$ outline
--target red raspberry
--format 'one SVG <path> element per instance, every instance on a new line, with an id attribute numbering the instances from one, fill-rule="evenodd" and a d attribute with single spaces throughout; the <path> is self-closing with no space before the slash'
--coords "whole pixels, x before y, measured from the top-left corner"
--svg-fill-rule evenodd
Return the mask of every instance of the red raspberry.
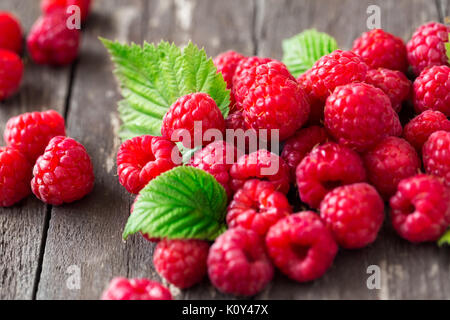
<path id="1" fill-rule="evenodd" d="M 373 29 L 373 30 L 363 33 L 361 37 L 357 38 L 354 42 L 352 51 L 361 56 L 370 67 L 375 69 L 378 68 L 383 68 L 405 72 L 407 71 L 408 65 L 406 47 L 402 39 L 391 34 L 381 29 Z"/>
<path id="2" fill-rule="evenodd" d="M 296 172 L 296 180 L 299 193 L 301 200 L 313 208 L 318 208 L 325 195 L 336 187 L 343 185 L 366 181 L 366 172 L 362 161 L 360 157 L 357 153 L 346 147 L 335 143 L 329 142 L 312 150 L 311 153 L 304 158 L 297 167 Z"/>
<path id="3" fill-rule="evenodd" d="M 4 134 L 4 139 L 7 144 L 16 148 L 26 155 L 30 162 L 34 164 L 37 158 L 44 153 L 45 149 L 52 138 L 56 136 L 66 136 L 64 118 L 57 112 L 53 110 L 47 110 L 49 111 L 39 112 L 25 113 L 12 118 L 7 122 Z"/>
<path id="4" fill-rule="evenodd" d="M 306 94 L 310 105 L 310 113 L 308 121 L 309 125 L 310 124 L 316 125 L 323 124 L 324 116 L 324 112 L 325 102 L 316 97 L 313 91 L 313 83 L 310 77 L 311 69 L 300 75 L 297 81 Z"/>
<path id="5" fill-rule="evenodd" d="M 111 281 L 108 287 L 104 292 L 102 296 L 102 300 L 172 300 L 172 295 L 168 289 L 157 282 L 146 279 L 136 279 L 116 278 Z"/>
<path id="6" fill-rule="evenodd" d="M 56 11 L 50 14 L 40 17 L 33 26 L 28 36 L 27 41 L 28 50 L 33 61 L 38 64 L 45 64 L 61 66 L 71 64 L 77 58 L 80 38 L 80 31 L 77 29 L 68 29 L 66 21 L 68 17 L 63 11 Z"/>
<path id="7" fill-rule="evenodd" d="M 450 67 L 446 66 L 437 66 L 424 70 L 414 82 L 413 87 L 413 101 L 415 110 L 419 113 L 429 109 L 440 111 L 446 115 L 447 117 L 450 116 Z"/>
<path id="8" fill-rule="evenodd" d="M 285 142 L 281 156 L 282 159 L 286 162 L 290 169 L 291 177 L 291 181 L 295 181 L 295 175 L 296 169 L 298 165 L 309 152 L 315 147 L 323 143 L 327 142 L 328 138 L 326 131 L 323 127 L 316 126 L 312 126 L 307 128 L 302 129 L 296 132 L 294 136 L 289 139 Z"/>
<path id="9" fill-rule="evenodd" d="M 9 207 L 20 201 L 31 193 L 30 184 L 32 176 L 32 167 L 24 155 L 16 149 L 11 147 L 2 147 L 0 150 L 0 207 Z"/>
<path id="10" fill-rule="evenodd" d="M 220 110 L 217 106 L 215 101 L 206 93 L 194 93 L 179 98 L 170 108 L 164 116 L 161 132 L 162 136 L 167 139 L 176 142 L 183 140 L 183 145 L 188 148 L 192 148 L 201 145 L 205 145 L 209 143 L 203 140 L 203 135 L 209 129 L 217 129 L 222 135 L 225 129 L 225 121 Z M 199 122 L 199 129 L 195 128 L 195 122 Z M 190 136 L 184 137 L 187 132 Z M 172 137 L 179 134 L 179 137 Z"/>
<path id="11" fill-rule="evenodd" d="M 273 184 L 276 190 L 286 194 L 289 190 L 290 186 L 289 179 L 289 168 L 282 158 L 264 149 L 261 149 L 248 155 L 241 156 L 235 164 L 231 167 L 230 174 L 232 179 L 231 182 L 231 187 L 233 191 L 237 191 L 242 188 L 245 182 L 255 178 L 267 180 Z"/>
<path id="12" fill-rule="evenodd" d="M 0 49 L 0 102 L 12 96 L 19 89 L 23 74 L 24 67 L 23 63 L 19 56 L 15 53 L 11 51 Z"/>
<path id="13" fill-rule="evenodd" d="M 240 228 L 234 228 L 228 230 L 216 239 L 210 250 L 207 262 L 209 278 L 214 286 L 224 293 L 243 296 L 251 296 L 256 294 L 262 290 L 271 281 L 274 271 L 272 263 L 266 253 L 263 241 L 258 234 L 251 230 Z"/>
<path id="14" fill-rule="evenodd" d="M 241 189 L 235 194 L 233 200 L 228 208 L 227 219 L 227 223 L 230 228 L 242 227 L 247 229 L 251 229 L 263 237 L 267 233 L 268 229 L 280 219 L 292 213 L 292 210 L 286 197 L 283 193 L 276 191 L 274 186 L 270 182 L 255 179 L 247 181 Z"/>
<path id="15" fill-rule="evenodd" d="M 450 193 L 448 189 L 439 178 L 422 174 L 400 181 L 397 192 L 390 200 L 390 205 L 392 209 L 391 216 L 392 223 L 395 229 L 401 237 L 411 242 L 415 242 L 436 241 L 446 230 L 450 221 Z"/>
<path id="16" fill-rule="evenodd" d="M 33 170 L 34 177 L 31 182 L 32 191 L 39 199 L 46 203 L 54 205 L 60 205 L 63 203 L 70 203 L 80 199 L 90 193 L 93 188 L 94 182 L 94 175 L 91 160 L 84 147 L 74 139 L 59 136 L 52 139 L 49 143 L 43 155 L 38 158 Z"/>
<path id="17" fill-rule="evenodd" d="M 331 266 L 338 250 L 338 247 L 331 233 L 317 214 L 310 211 L 306 211 L 291 215 L 281 220 L 270 229 L 266 238 L 266 245 L 268 252 L 274 263 L 282 272 L 292 279 L 299 282 L 305 282 L 314 280 L 321 277 Z"/>
<path id="18" fill-rule="evenodd" d="M 268 130 L 268 137 L 270 137 L 270 130 L 279 130 L 279 139 L 282 141 L 293 135 L 308 119 L 310 107 L 306 95 L 294 78 L 289 72 L 284 64 L 274 61 L 259 66 L 253 67 L 249 73 L 255 72 L 251 75 L 249 74 L 245 80 L 245 86 L 249 88 L 246 96 L 242 104 L 244 112 L 245 121 L 248 127 L 257 131 L 264 129 Z"/>
<path id="19" fill-rule="evenodd" d="M 365 80 L 367 72 L 369 69 L 368 65 L 363 61 L 361 57 L 350 51 L 346 51 L 336 50 L 330 54 L 322 57 L 317 61 L 309 72 L 310 80 L 312 84 L 312 91 L 315 96 L 322 101 L 325 101 L 328 96 L 332 93 L 336 87 L 355 82 L 360 82 Z"/>
<path id="20" fill-rule="evenodd" d="M 434 132 L 441 130 L 446 131 L 450 131 L 450 122 L 444 114 L 438 111 L 427 110 L 422 113 L 413 119 L 405 126 L 404 131 L 404 136 L 407 141 L 416 148 L 417 152 L 421 153 L 423 144 L 427 141 L 428 137 Z"/>
<path id="21" fill-rule="evenodd" d="M 384 219 L 384 204 L 382 199 L 375 189 L 370 185 L 366 183 L 359 183 L 340 187 L 335 189 L 326 195 L 320 206 L 320 215 L 327 226 L 332 232 L 338 244 L 344 248 L 349 249 L 356 249 L 365 247 L 375 241 Z"/>
<path id="22" fill-rule="evenodd" d="M 155 137 L 148 135 L 144 135 L 125 141 L 121 146 L 117 155 L 117 171 L 119 178 L 120 184 L 124 186 L 129 193 L 137 194 L 152 180 L 162 173 L 172 169 L 176 166 L 173 160 L 176 157 L 181 160 L 181 156 L 175 144 L 161 137 Z"/>
<path id="23" fill-rule="evenodd" d="M 432 134 L 424 145 L 423 148 L 423 160 L 425 169 L 427 173 L 443 178 L 447 186 L 450 187 L 450 132 L 442 131 L 437 131 Z"/>
<path id="24" fill-rule="evenodd" d="M 4 49 L 10 51 L 12 51 L 18 54 L 22 53 L 22 38 L 23 36 L 22 29 L 18 20 L 11 12 L 0 11 L 0 31 L 1 29 L 0 38 L 0 49 Z"/>
<path id="25" fill-rule="evenodd" d="M 170 283 L 182 289 L 188 288 L 198 283 L 203 279 L 207 272 L 207 260 L 209 249 L 209 245 L 207 242 L 198 240 L 162 240 L 157 245 L 154 254 L 153 260 L 155 268 L 159 274 L 163 277 Z"/>
<path id="26" fill-rule="evenodd" d="M 367 172 L 369 182 L 377 188 L 378 192 L 386 199 L 388 199 L 395 194 L 399 182 L 404 179 L 413 176 L 417 174 L 421 167 L 421 161 L 415 150 L 406 140 L 396 137 L 387 137 L 366 153 L 363 158 Z"/>
<path id="27" fill-rule="evenodd" d="M 257 132 L 255 130 L 249 129 L 246 127 L 244 116 L 242 111 L 236 111 L 229 115 L 225 121 L 226 129 L 227 141 L 233 140 L 234 146 L 241 152 L 250 152 L 250 150 L 256 150 L 259 144 Z"/>
<path id="28" fill-rule="evenodd" d="M 87 19 L 90 9 L 91 0 L 41 0 L 41 11 L 46 15 L 56 11 L 64 10 L 68 7 L 74 5 L 80 7 L 81 19 L 82 23 Z"/>
<path id="29" fill-rule="evenodd" d="M 382 139 L 387 136 L 400 133 L 401 125 L 398 116 L 392 108 L 388 97 L 382 90 L 365 83 L 354 83 L 339 87 L 334 92 L 327 100 L 325 110 L 325 125 L 331 135 L 340 143 L 360 152 L 367 150 L 376 144 Z"/>
<path id="30" fill-rule="evenodd" d="M 382 90 L 389 98 L 391 102 L 392 107 L 398 114 L 402 107 L 402 103 L 408 99 L 410 95 L 412 85 L 409 79 L 402 72 L 388 69 L 378 68 L 380 69 L 373 69 L 368 71 L 367 76 L 365 82 L 374 86 Z"/>
<path id="31" fill-rule="evenodd" d="M 189 165 L 205 171 L 213 175 L 220 184 L 224 187 L 229 198 L 232 194 L 232 190 L 230 185 L 231 181 L 230 173 L 231 166 L 235 163 L 238 156 L 238 151 L 234 146 L 224 141 L 218 141 L 210 144 L 203 149 L 195 153 L 194 157 L 190 161 Z"/>
<path id="32" fill-rule="evenodd" d="M 450 27 L 448 27 L 443 24 L 434 22 L 430 22 L 421 26 L 416 30 L 411 39 L 407 44 L 407 53 L 409 62 L 416 76 L 420 74 L 425 69 L 428 67 L 443 65 L 449 65 L 446 53 L 445 43 L 449 41 L 449 37 Z"/>

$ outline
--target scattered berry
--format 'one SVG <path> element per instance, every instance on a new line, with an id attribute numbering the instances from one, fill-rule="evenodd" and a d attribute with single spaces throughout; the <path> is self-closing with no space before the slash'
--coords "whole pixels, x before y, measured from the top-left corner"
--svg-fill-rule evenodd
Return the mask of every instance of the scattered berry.
<path id="1" fill-rule="evenodd" d="M 422 174 L 400 181 L 397 192 L 391 199 L 390 204 L 392 209 L 391 214 L 392 223 L 395 229 L 401 237 L 411 242 L 416 242 L 435 241 L 445 232 L 450 222 L 450 194 L 448 189 L 439 178 Z"/>
<path id="2" fill-rule="evenodd" d="M 81 18 L 80 16 L 82 22 L 86 21 L 89 14 L 90 8 L 91 0 L 41 0 L 41 11 L 46 15 L 52 13 L 56 11 L 65 10 L 70 6 L 74 5 L 80 7 Z"/>
<path id="3" fill-rule="evenodd" d="M 447 186 L 450 187 L 450 132 L 442 131 L 437 131 L 432 134 L 424 145 L 423 148 L 423 160 L 425 169 L 427 173 L 443 178 Z"/>
<path id="4" fill-rule="evenodd" d="M 334 259 L 338 251 L 338 247 L 331 233 L 326 227 L 320 218 L 316 213 L 309 211 L 306 211 L 291 215 L 281 220 L 269 229 L 266 239 L 266 245 L 268 252 L 274 263 L 282 272 L 292 279 L 299 282 L 305 282 L 314 280 L 321 277 L 331 266 Z"/>
<path id="5" fill-rule="evenodd" d="M 22 53 L 22 38 L 23 36 L 22 29 L 18 20 L 14 15 L 9 12 L 0 11 L 0 31 L 1 29 L 0 38 L 0 48 L 5 50 L 12 51 L 18 54 Z"/>
<path id="6" fill-rule="evenodd" d="M 108 287 L 104 292 L 102 296 L 102 300 L 172 300 L 172 295 L 168 289 L 157 282 L 146 279 L 136 279 L 116 278 L 111 281 Z"/>
<path id="7" fill-rule="evenodd" d="M 336 187 L 354 183 L 366 181 L 366 172 L 362 161 L 360 157 L 357 153 L 346 147 L 335 143 L 330 142 L 315 148 L 301 161 L 296 170 L 296 180 L 299 193 L 301 200 L 313 208 L 318 208 L 325 195 Z"/>
<path id="8" fill-rule="evenodd" d="M 19 56 L 16 53 L 2 49 L 0 49 L 0 102 L 12 96 L 19 89 L 23 74 L 24 68 L 23 63 Z"/>
<path id="9" fill-rule="evenodd" d="M 84 147 L 74 139 L 61 136 L 57 136 L 50 141 L 43 155 L 38 158 L 33 170 L 34 177 L 31 182 L 32 191 L 39 199 L 46 203 L 54 205 L 60 205 L 63 203 L 70 203 L 80 199 L 90 193 L 93 188 L 94 182 L 94 175 L 91 160 Z"/>
<path id="10" fill-rule="evenodd" d="M 258 234 L 251 230 L 240 228 L 234 228 L 228 230 L 216 239 L 210 250 L 207 262 L 209 278 L 214 286 L 224 293 L 242 296 L 251 296 L 256 294 L 262 290 L 271 280 L 273 276 L 274 270 L 272 263 L 266 253 L 264 243 Z"/>

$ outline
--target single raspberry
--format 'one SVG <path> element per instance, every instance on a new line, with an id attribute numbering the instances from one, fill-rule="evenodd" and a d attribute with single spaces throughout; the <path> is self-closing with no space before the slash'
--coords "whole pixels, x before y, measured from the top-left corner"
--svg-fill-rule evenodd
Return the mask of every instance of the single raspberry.
<path id="1" fill-rule="evenodd" d="M 19 56 L 15 53 L 11 51 L 0 49 L 0 102 L 10 97 L 19 90 L 20 84 L 22 80 L 24 68 L 23 63 Z"/>
<path id="2" fill-rule="evenodd" d="M 404 131 L 404 137 L 410 144 L 414 146 L 417 152 L 421 153 L 423 144 L 427 141 L 428 137 L 434 132 L 442 130 L 445 131 L 450 131 L 450 122 L 444 114 L 438 111 L 427 110 L 422 113 L 413 119 L 405 126 Z"/>
<path id="3" fill-rule="evenodd" d="M 227 225 L 231 228 L 241 227 L 252 230 L 262 236 L 266 234 L 269 228 L 279 220 L 292 213 L 292 210 L 286 197 L 283 193 L 276 191 L 274 186 L 270 182 L 254 179 L 247 181 L 244 185 L 234 196 L 233 200 L 228 207 L 227 220 Z"/>
<path id="4" fill-rule="evenodd" d="M 141 232 L 141 234 L 143 237 L 145 239 L 150 242 L 154 242 L 156 243 L 160 241 L 162 239 L 157 238 L 153 238 L 149 235 Z M 137 196 L 134 201 L 130 209 L 130 215 L 134 213 L 134 209 L 137 202 L 139 198 L 139 196 Z"/>
<path id="5" fill-rule="evenodd" d="M 382 90 L 365 83 L 354 83 L 336 88 L 334 92 L 327 100 L 325 110 L 325 126 L 336 141 L 357 151 L 362 152 L 369 149 L 386 136 L 397 134 L 401 134 L 401 125 L 398 116 L 391 106 L 389 98 Z"/>
<path id="6" fill-rule="evenodd" d="M 413 101 L 415 110 L 419 113 L 428 110 L 435 110 L 440 111 L 448 117 L 450 116 L 450 67 L 446 66 L 437 66 L 424 70 L 414 82 L 413 87 Z"/>
<path id="7" fill-rule="evenodd" d="M 172 300 L 172 296 L 169 290 L 158 282 L 152 281 L 144 278 L 142 279 L 136 279 L 116 278 L 111 281 L 108 287 L 103 293 L 102 300 Z"/>
<path id="8" fill-rule="evenodd" d="M 411 39 L 407 44 L 407 54 L 409 62 L 415 75 L 418 76 L 422 71 L 428 67 L 443 65 L 449 65 L 446 53 L 445 43 L 449 41 L 449 37 L 450 27 L 446 26 L 443 24 L 434 22 L 430 22 L 421 26 L 416 30 Z"/>
<path id="9" fill-rule="evenodd" d="M 370 67 L 375 69 L 379 68 L 383 68 L 405 72 L 407 71 L 408 65 L 406 46 L 401 38 L 395 36 L 381 29 L 373 29 L 373 30 L 363 33 L 361 37 L 357 38 L 354 42 L 352 51 L 361 56 Z"/>
<path id="10" fill-rule="evenodd" d="M 62 11 L 55 11 L 53 13 L 40 17 L 33 26 L 28 36 L 27 41 L 28 50 L 33 61 L 38 64 L 45 64 L 61 66 L 71 64 L 77 58 L 80 39 L 80 31 L 77 29 L 68 29 L 66 21 L 68 16 Z"/>
<path id="11" fill-rule="evenodd" d="M 167 139 L 175 142 L 182 141 L 184 146 L 188 148 L 192 148 L 198 146 L 210 143 L 203 140 L 203 136 L 208 130 L 217 129 L 222 135 L 225 128 L 225 121 L 222 114 L 215 101 L 206 93 L 194 93 L 179 98 L 170 108 L 164 116 L 161 132 L 162 136 Z M 198 124 L 196 128 L 196 121 Z"/>
<path id="12" fill-rule="evenodd" d="M 396 137 L 387 137 L 380 142 L 373 148 L 368 151 L 363 157 L 369 181 L 386 200 L 395 194 L 399 182 L 404 179 L 413 176 L 417 174 L 421 167 L 421 161 L 415 150 L 406 140 Z"/>
<path id="13" fill-rule="evenodd" d="M 117 155 L 117 170 L 120 184 L 124 186 L 129 193 L 137 194 L 152 180 L 162 173 L 172 169 L 176 166 L 174 160 L 181 159 L 181 155 L 178 150 L 175 144 L 170 141 L 160 137 L 155 137 L 148 135 L 144 135 L 125 141 L 121 146 Z"/>
<path id="14" fill-rule="evenodd" d="M 238 151 L 234 146 L 224 141 L 217 141 L 210 144 L 201 150 L 195 153 L 189 164 L 191 166 L 205 171 L 213 175 L 216 179 L 224 188 L 229 198 L 232 195 L 230 171 L 232 165 L 235 163 L 238 156 Z"/>
<path id="15" fill-rule="evenodd" d="M 159 274 L 163 277 L 170 283 L 182 289 L 188 288 L 198 283 L 203 279 L 207 272 L 207 260 L 209 249 L 209 245 L 207 241 L 193 240 L 162 240 L 157 245 L 154 254 L 153 261 L 155 268 Z"/>
<path id="16" fill-rule="evenodd" d="M 366 183 L 357 183 L 336 188 L 325 196 L 320 206 L 320 215 L 327 226 L 332 232 L 339 246 L 348 249 L 356 249 L 365 247 L 375 241 L 384 219 L 384 202 L 376 190 L 370 185 Z"/>
<path id="17" fill-rule="evenodd" d="M 350 51 L 346 51 L 336 50 L 330 54 L 322 57 L 316 62 L 309 72 L 310 80 L 312 84 L 312 91 L 315 97 L 324 102 L 329 95 L 334 91 L 336 87 L 355 82 L 361 82 L 365 80 L 367 72 L 369 68 L 362 58 Z"/>
<path id="18" fill-rule="evenodd" d="M 432 134 L 424 145 L 423 148 L 423 160 L 425 169 L 427 173 L 443 178 L 447 186 L 450 187 L 450 132 L 444 131 L 437 131 Z"/>
<path id="19" fill-rule="evenodd" d="M 310 105 L 310 113 L 309 118 L 307 123 L 311 125 L 319 125 L 323 124 L 324 116 L 324 112 L 325 102 L 320 99 L 314 94 L 313 87 L 313 83 L 310 77 L 311 69 L 310 69 L 298 77 L 297 81 L 306 94 L 308 101 Z"/>
<path id="20" fill-rule="evenodd" d="M 360 157 L 357 153 L 346 147 L 332 142 L 330 142 L 315 148 L 301 161 L 296 170 L 296 179 L 298 190 L 301 200 L 313 208 L 318 208 L 325 195 L 336 187 L 359 182 L 364 182 L 366 179 L 366 172 L 362 161 Z"/>
<path id="21" fill-rule="evenodd" d="M 50 141 L 43 155 L 39 157 L 34 167 L 33 172 L 34 176 L 31 182 L 32 191 L 39 199 L 46 203 L 54 205 L 60 205 L 63 203 L 71 203 L 84 197 L 92 191 L 94 183 L 94 175 L 91 160 L 85 148 L 79 143 L 73 139 L 61 136 L 57 136 Z"/>
<path id="22" fill-rule="evenodd" d="M 323 127 L 316 126 L 312 126 L 307 128 L 302 129 L 296 132 L 294 136 L 288 139 L 285 143 L 281 154 L 281 158 L 286 162 L 289 167 L 291 176 L 291 181 L 295 181 L 295 175 L 296 169 L 298 165 L 309 152 L 315 147 L 323 143 L 327 142 L 328 138 L 326 131 Z"/>
<path id="23" fill-rule="evenodd" d="M 252 151 L 256 150 L 259 145 L 259 141 L 257 132 L 252 129 L 248 129 L 245 122 L 244 116 L 242 111 L 236 111 L 229 115 L 225 121 L 226 129 L 226 140 L 232 142 L 239 152 L 244 152 L 248 153 Z M 268 143 L 271 141 L 267 141 Z"/>
<path id="24" fill-rule="evenodd" d="M 274 272 L 273 266 L 269 258 L 266 253 L 263 241 L 257 233 L 251 230 L 240 228 L 234 228 L 228 230 L 216 239 L 209 252 L 207 262 L 209 278 L 214 286 L 224 293 L 243 296 L 251 296 L 256 294 L 262 290 L 272 279 Z"/>
<path id="25" fill-rule="evenodd" d="M 391 102 L 392 107 L 398 114 L 402 107 L 402 103 L 408 99 L 410 95 L 412 85 L 409 79 L 402 72 L 388 69 L 378 68 L 380 69 L 373 69 L 368 71 L 367 76 L 365 82 L 374 86 L 382 90 L 389 98 Z"/>
<path id="26" fill-rule="evenodd" d="M 59 113 L 53 110 L 47 110 L 49 111 L 39 112 L 25 113 L 12 118 L 7 122 L 4 133 L 4 139 L 7 144 L 16 148 L 26 155 L 30 162 L 34 164 L 38 157 L 43 154 L 50 140 L 56 136 L 65 136 L 65 120 Z"/>
<path id="27" fill-rule="evenodd" d="M 392 225 L 401 237 L 411 242 L 416 242 L 435 241 L 445 232 L 450 222 L 450 193 L 448 189 L 439 178 L 422 174 L 420 174 L 401 181 L 398 186 L 397 193 L 390 199 Z"/>
<path id="28" fill-rule="evenodd" d="M 52 13 L 56 11 L 65 10 L 69 7 L 74 5 L 79 7 L 81 16 L 80 17 L 82 22 L 86 21 L 89 14 L 90 8 L 91 0 L 41 0 L 41 11 L 46 15 Z"/>
<path id="29" fill-rule="evenodd" d="M 20 201 L 31 193 L 30 184 L 32 176 L 32 166 L 21 152 L 12 147 L 2 147 L 0 150 L 0 207 L 9 207 Z"/>
<path id="30" fill-rule="evenodd" d="M 231 182 L 231 188 L 235 192 L 242 188 L 245 182 L 254 178 L 267 180 L 273 184 L 276 190 L 286 194 L 289 190 L 290 186 L 289 180 L 289 168 L 282 158 L 264 149 L 261 149 L 248 155 L 241 156 L 235 164 L 231 167 L 230 174 L 232 179 Z"/>
<path id="31" fill-rule="evenodd" d="M 19 22 L 17 18 L 10 12 L 0 11 L 0 31 L 1 29 L 0 38 L 0 49 L 2 49 L 15 52 L 15 53 L 20 54 L 22 51 L 23 32 Z"/>
<path id="32" fill-rule="evenodd" d="M 338 251 L 338 247 L 331 233 L 317 214 L 310 211 L 306 211 L 291 215 L 281 220 L 270 229 L 266 237 L 266 244 L 267 250 L 275 265 L 285 274 L 292 279 L 299 282 L 305 282 L 314 280 L 321 277 L 331 266 Z"/>

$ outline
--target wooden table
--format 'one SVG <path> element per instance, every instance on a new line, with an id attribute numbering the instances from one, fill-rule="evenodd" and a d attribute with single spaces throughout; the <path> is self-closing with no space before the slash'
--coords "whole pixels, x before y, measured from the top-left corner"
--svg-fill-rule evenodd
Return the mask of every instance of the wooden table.
<path id="1" fill-rule="evenodd" d="M 132 198 L 119 184 L 116 174 L 115 157 L 120 142 L 116 136 L 120 123 L 116 110 L 120 98 L 109 58 L 98 37 L 138 42 L 168 40 L 182 45 L 191 39 L 213 56 L 227 49 L 234 49 L 248 55 L 257 55 L 281 58 L 281 40 L 312 26 L 337 38 L 340 48 L 348 49 L 356 37 L 366 30 L 367 6 L 375 4 L 381 8 L 381 22 L 384 29 L 408 40 L 416 26 L 431 20 L 443 22 L 450 9 L 450 0 L 280 0 L 94 0 L 93 12 L 84 31 L 80 58 L 73 66 L 59 69 L 35 65 L 26 57 L 26 73 L 20 93 L 8 101 L 0 104 L 0 131 L 9 118 L 24 112 L 53 108 L 65 115 L 69 135 L 83 143 L 92 157 L 95 168 L 96 186 L 92 194 L 77 203 L 56 207 L 45 205 L 32 196 L 13 208 L 0 209 L 0 299 L 97 299 L 108 282 L 115 276 L 144 277 L 160 280 L 152 264 L 153 245 L 138 236 L 131 237 L 126 243 L 122 241 L 121 234 L 129 213 Z M 340 251 L 332 269 L 322 278 L 310 284 L 298 284 L 277 273 L 273 282 L 255 299 L 402 299 L 407 298 L 450 299 L 450 252 L 448 248 L 439 249 L 435 244 L 414 246 L 400 239 L 395 235 L 390 226 L 385 225 L 376 243 L 365 249 L 356 251 Z M 11 10 L 18 16 L 27 31 L 40 14 L 38 0 L 1 0 L 0 10 Z M 206 279 L 202 284 L 184 292 L 171 287 L 176 299 L 216 299 L 233 298 L 217 292 Z M 367 267 L 375 264 L 381 269 L 381 289 L 367 289 Z M 75 286 L 79 269 L 80 287 Z"/>

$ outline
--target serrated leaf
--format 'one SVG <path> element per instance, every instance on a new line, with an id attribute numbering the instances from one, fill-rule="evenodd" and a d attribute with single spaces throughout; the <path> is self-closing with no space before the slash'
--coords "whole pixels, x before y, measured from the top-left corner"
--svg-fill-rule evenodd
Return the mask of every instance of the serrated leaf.
<path id="1" fill-rule="evenodd" d="M 443 247 L 445 245 L 449 245 L 450 247 L 450 230 L 448 230 L 438 241 L 438 243 L 437 243 L 439 247 Z"/>
<path id="2" fill-rule="evenodd" d="M 160 175 L 149 183 L 140 193 L 138 199 L 134 205 L 134 209 L 127 222 L 123 235 L 125 240 L 129 235 L 139 232 L 146 234 L 153 238 L 213 240 L 226 230 L 225 215 L 226 215 L 227 197 L 225 190 L 216 180 L 213 176 L 204 171 L 192 167 L 182 166 L 173 169 Z"/>
<path id="3" fill-rule="evenodd" d="M 328 34 L 319 32 L 314 29 L 309 29 L 293 37 L 283 41 L 283 61 L 294 76 L 297 77 L 312 67 L 317 60 L 326 55 L 338 49 L 336 40 Z"/>
<path id="4" fill-rule="evenodd" d="M 445 42 L 446 54 L 449 62 L 450 64 L 450 42 L 448 41 L 449 42 Z M 449 35 L 449 41 L 450 39 L 450 33 Z"/>

